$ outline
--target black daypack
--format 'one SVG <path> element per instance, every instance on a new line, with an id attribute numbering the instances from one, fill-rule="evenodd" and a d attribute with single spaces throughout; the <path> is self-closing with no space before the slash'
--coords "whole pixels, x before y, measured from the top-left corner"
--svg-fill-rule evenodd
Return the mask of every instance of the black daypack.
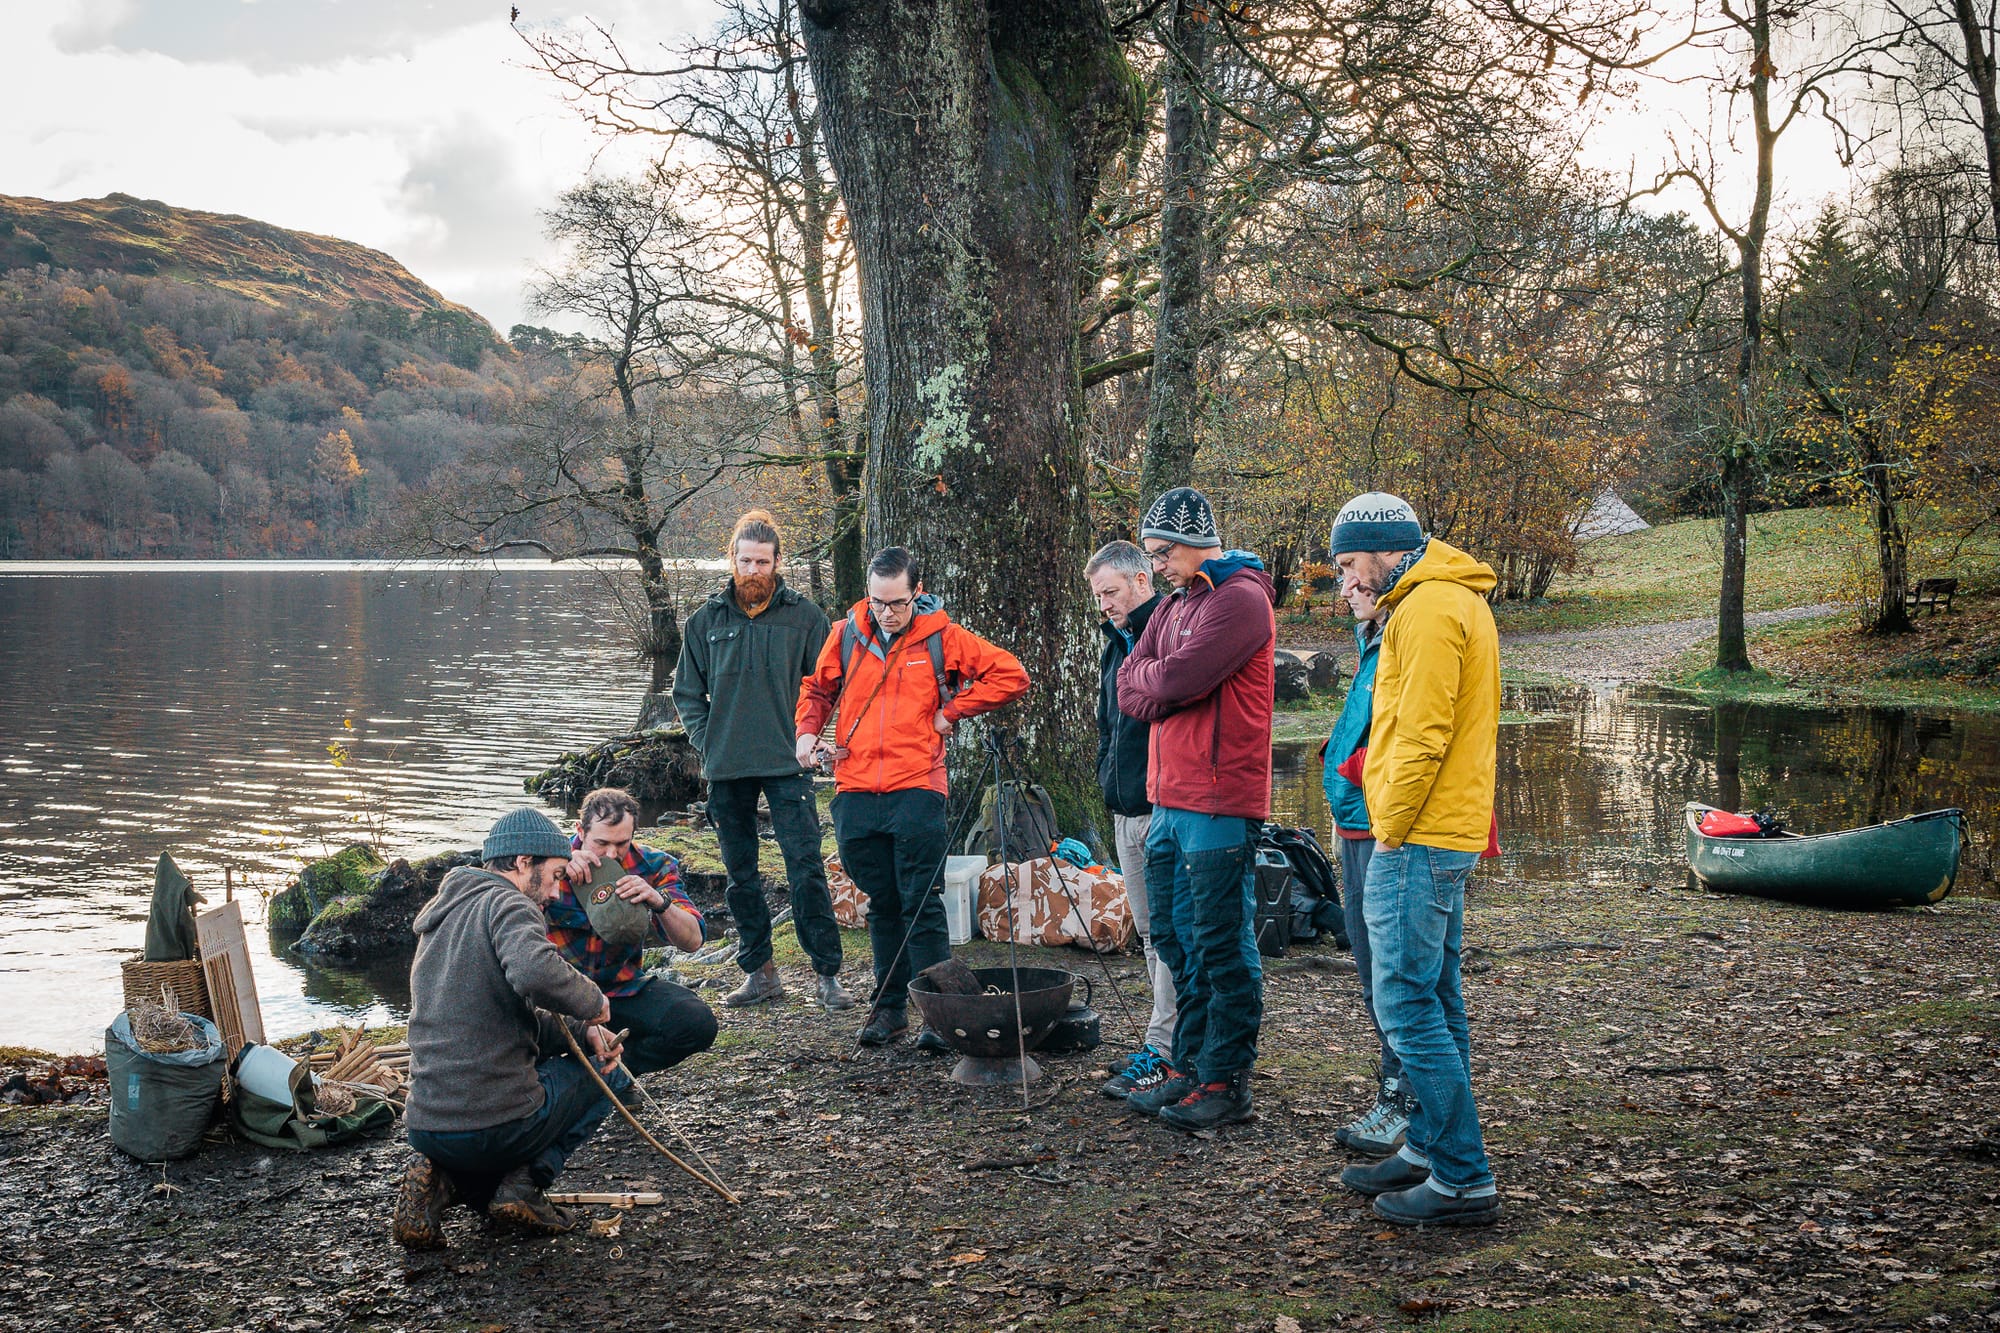
<path id="1" fill-rule="evenodd" d="M 1260 829 L 1257 846 L 1260 879 L 1268 874 L 1276 879 L 1276 867 L 1281 864 L 1288 873 L 1282 898 L 1274 882 L 1267 905 L 1261 884 L 1258 896 L 1260 913 L 1267 911 L 1273 916 L 1288 910 L 1291 918 L 1282 930 L 1283 942 L 1311 941 L 1328 934 L 1340 948 L 1350 948 L 1335 869 L 1311 830 L 1266 823 Z M 1260 949 L 1263 939 L 1260 921 Z"/>

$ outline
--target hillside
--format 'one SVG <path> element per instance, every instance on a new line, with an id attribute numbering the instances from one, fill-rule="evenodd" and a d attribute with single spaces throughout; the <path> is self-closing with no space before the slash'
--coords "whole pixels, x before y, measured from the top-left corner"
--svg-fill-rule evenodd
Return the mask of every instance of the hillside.
<path id="1" fill-rule="evenodd" d="M 519 354 L 478 315 L 445 299 L 387 256 L 352 243 L 113 194 L 105 200 L 59 203 L 0 196 L 0 558 L 163 556 L 365 555 L 381 552 L 374 528 L 406 488 L 419 485 L 511 419 L 528 373 Z"/>
<path id="2" fill-rule="evenodd" d="M 382 302 L 413 312 L 452 310 L 478 320 L 470 311 L 446 300 L 387 255 L 347 241 L 280 228 L 248 218 L 174 207 L 157 201 L 116 193 L 101 199 L 60 202 L 0 195 L 0 271 L 46 264 L 63 269 L 176 279 L 278 306 L 317 301 L 342 306 L 358 300 Z"/>

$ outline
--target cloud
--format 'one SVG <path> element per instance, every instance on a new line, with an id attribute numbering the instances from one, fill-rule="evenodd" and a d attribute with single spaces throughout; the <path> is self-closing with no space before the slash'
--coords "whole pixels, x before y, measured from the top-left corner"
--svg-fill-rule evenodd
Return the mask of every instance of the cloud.
<path id="1" fill-rule="evenodd" d="M 0 192 L 63 199 L 122 192 L 342 238 L 385 251 L 449 298 L 472 306 L 503 331 L 525 317 L 524 282 L 554 258 L 538 214 L 590 170 L 634 170 L 656 144 L 604 144 L 563 104 L 552 81 L 526 67 L 527 51 L 505 21 L 508 5 L 451 0 L 397 5 L 319 0 L 74 0 L 10 14 L 0 85 Z M 633 43 L 668 40 L 708 12 L 705 0 L 676 5 L 622 0 L 598 13 L 623 20 Z M 342 31 L 328 28 L 328 12 L 342 17 Z"/>
<path id="2" fill-rule="evenodd" d="M 281 70 L 329 64 L 344 59 L 400 55 L 429 39 L 466 28 L 508 25 L 512 0 L 89 0 L 76 6 L 55 31 L 57 49 L 72 54 L 101 49 L 162 55 L 188 63 L 213 62 L 237 63 L 263 70 Z M 648 9 L 634 0 L 614 0 L 594 7 L 593 13 L 613 21 L 667 21 L 680 16 Z"/>

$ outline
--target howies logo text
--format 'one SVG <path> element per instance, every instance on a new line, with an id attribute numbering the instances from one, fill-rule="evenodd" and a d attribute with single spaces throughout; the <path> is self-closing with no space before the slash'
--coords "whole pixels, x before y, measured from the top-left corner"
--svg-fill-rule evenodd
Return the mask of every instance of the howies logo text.
<path id="1" fill-rule="evenodd" d="M 1353 512 L 1343 515 L 1343 521 L 1363 522 L 1414 521 L 1413 512 L 1405 508 L 1387 509 Z"/>

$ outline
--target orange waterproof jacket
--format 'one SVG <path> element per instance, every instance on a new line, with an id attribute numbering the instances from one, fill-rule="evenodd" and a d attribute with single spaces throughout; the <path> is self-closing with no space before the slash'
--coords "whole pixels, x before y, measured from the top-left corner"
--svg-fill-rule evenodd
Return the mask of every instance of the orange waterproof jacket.
<path id="1" fill-rule="evenodd" d="M 917 599 L 911 624 L 885 653 L 865 601 L 855 603 L 847 619 L 852 636 L 836 626 L 821 650 L 813 674 L 803 679 L 795 713 L 797 736 L 820 734 L 838 704 L 835 741 L 850 752 L 834 768 L 837 790 L 876 793 L 923 788 L 946 794 L 945 738 L 936 732 L 932 719 L 941 706 L 947 718 L 955 722 L 993 710 L 1023 695 L 1030 679 L 1019 661 L 1011 654 L 951 621 L 936 596 L 927 594 Z M 942 702 L 927 639 L 938 634 L 943 668 L 956 693 Z M 843 645 L 851 637 L 860 641 L 843 673 Z"/>

